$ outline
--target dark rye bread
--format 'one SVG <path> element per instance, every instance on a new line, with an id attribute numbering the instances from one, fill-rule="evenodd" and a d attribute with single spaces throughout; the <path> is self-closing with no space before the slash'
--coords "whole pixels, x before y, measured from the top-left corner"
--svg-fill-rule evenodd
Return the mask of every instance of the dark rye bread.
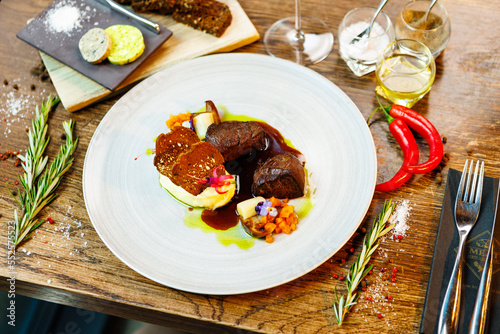
<path id="1" fill-rule="evenodd" d="M 202 192 L 208 185 L 201 183 L 197 181 L 213 175 L 213 170 L 224 163 L 224 159 L 218 150 L 210 144 L 205 142 L 200 142 L 192 145 L 190 150 L 180 155 L 172 167 L 172 182 L 177 185 L 180 186 L 188 192 L 196 196 Z M 218 176 L 221 176 L 226 171 L 222 168 L 218 170 Z"/>
<path id="2" fill-rule="evenodd" d="M 124 1 L 128 1 L 136 12 L 157 11 L 162 14 L 168 15 L 173 13 L 175 7 L 180 0 L 122 0 Z"/>
<path id="3" fill-rule="evenodd" d="M 220 38 L 232 21 L 232 16 L 229 7 L 225 4 L 215 0 L 131 0 L 131 6 L 136 12 L 155 11 L 167 15 L 171 15 L 174 20 L 188 25 L 194 28 L 211 34 Z"/>
<path id="4" fill-rule="evenodd" d="M 290 199 L 304 196 L 305 180 L 305 171 L 299 159 L 293 155 L 284 153 L 286 154 L 280 154 L 268 159 L 261 167 L 256 170 L 253 177 L 252 192 L 255 196 L 262 196 L 268 198 L 273 196 L 282 199 L 286 198 Z"/>
<path id="5" fill-rule="evenodd" d="M 222 36 L 222 35 L 230 24 L 232 20 L 232 16 L 228 6 L 225 4 L 217 1 L 209 0 L 182 0 L 184 8 L 182 6 L 177 10 L 172 13 L 172 18 L 177 21 L 188 25 L 194 28 L 208 33 L 218 37 Z"/>

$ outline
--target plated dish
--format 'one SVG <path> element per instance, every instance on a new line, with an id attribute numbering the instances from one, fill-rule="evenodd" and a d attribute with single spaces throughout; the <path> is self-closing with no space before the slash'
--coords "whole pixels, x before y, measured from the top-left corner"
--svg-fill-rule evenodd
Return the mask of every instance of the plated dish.
<path id="1" fill-rule="evenodd" d="M 246 54 L 221 54 L 198 58 L 175 65 L 146 79 L 122 97 L 102 120 L 89 145 L 83 170 L 83 191 L 89 216 L 98 234 L 110 250 L 129 267 L 148 278 L 170 287 L 196 293 L 213 294 L 233 294 L 257 291 L 283 284 L 301 276 L 319 266 L 343 246 L 362 221 L 372 199 L 376 180 L 376 157 L 374 143 L 365 121 L 354 103 L 334 84 L 314 71 L 287 61 L 262 55 Z M 179 204 L 160 187 L 152 156 L 135 157 L 153 146 L 155 137 L 164 130 L 168 115 L 197 110 L 210 98 L 232 114 L 245 115 L 263 120 L 274 127 L 305 156 L 316 187 L 314 207 L 293 234 L 277 238 L 273 244 L 250 238 L 246 244 L 240 243 L 247 237 L 242 229 L 235 229 L 222 234 L 196 224 L 188 209 Z"/>

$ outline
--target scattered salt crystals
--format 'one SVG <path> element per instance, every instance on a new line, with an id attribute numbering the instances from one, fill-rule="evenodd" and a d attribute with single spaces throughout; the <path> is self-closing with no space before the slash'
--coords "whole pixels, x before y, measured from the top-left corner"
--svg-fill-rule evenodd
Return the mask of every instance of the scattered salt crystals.
<path id="1" fill-rule="evenodd" d="M 75 0 L 63 0 L 48 11 L 44 19 L 44 23 L 48 30 L 57 33 L 63 33 L 70 37 L 74 30 L 82 28 L 82 22 L 88 21 L 93 14 L 95 14 L 95 8 L 91 9 L 88 5 L 83 8 L 82 9 L 83 3 L 78 4 Z"/>
<path id="2" fill-rule="evenodd" d="M 4 135 L 6 138 L 11 132 L 11 127 L 14 123 L 23 121 L 24 125 L 28 127 L 37 102 L 40 97 L 30 94 L 23 94 L 17 91 L 2 92 L 2 101 L 6 101 L 0 105 L 0 117 Z M 2 90 L 9 89 L 8 85 L 7 87 L 1 87 Z M 44 96 L 45 89 L 40 95 Z"/>
<path id="3" fill-rule="evenodd" d="M 29 251 L 25 254 L 27 255 L 31 255 L 31 251 Z"/>
<path id="4" fill-rule="evenodd" d="M 395 224 L 394 228 L 392 229 L 393 237 L 395 236 L 396 238 L 401 235 L 403 237 L 407 236 L 407 232 L 411 226 L 408 224 L 408 220 L 412 208 L 410 206 L 408 200 L 403 200 L 397 204 L 395 209 L 389 221 L 390 224 Z"/>
<path id="5" fill-rule="evenodd" d="M 5 102 L 5 107 L 7 107 L 7 112 L 12 116 L 16 116 L 21 111 L 28 105 L 30 105 L 30 101 L 28 99 L 24 98 L 20 99 L 16 98 L 14 92 L 11 92 L 6 95 L 7 99 L 6 104 Z"/>
<path id="6" fill-rule="evenodd" d="M 50 278 L 48 281 L 47 279 L 47 283 L 50 284 L 51 282 Z"/>
<path id="7" fill-rule="evenodd" d="M 81 16 L 80 10 L 76 7 L 69 5 L 63 5 L 61 2 L 59 5 L 52 9 L 47 13 L 46 22 L 49 26 L 50 29 L 56 32 L 60 32 L 69 33 L 74 29 L 81 26 L 80 20 Z"/>
<path id="8" fill-rule="evenodd" d="M 87 245 L 89 243 L 86 241 L 85 240 L 84 245 Z"/>

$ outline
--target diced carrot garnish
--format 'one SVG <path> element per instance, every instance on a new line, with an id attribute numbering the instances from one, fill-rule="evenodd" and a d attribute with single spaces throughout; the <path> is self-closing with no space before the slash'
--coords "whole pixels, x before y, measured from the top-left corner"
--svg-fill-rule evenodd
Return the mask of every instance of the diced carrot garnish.
<path id="1" fill-rule="evenodd" d="M 294 213 L 294 206 L 292 205 L 287 205 L 283 207 L 280 212 L 279 217 L 288 217 L 292 214 Z"/>
<path id="2" fill-rule="evenodd" d="M 266 235 L 265 239 L 267 243 L 273 243 L 274 241 L 274 240 L 271 234 L 267 234 L 269 235 Z"/>
<path id="3" fill-rule="evenodd" d="M 189 113 L 174 115 L 170 115 L 170 117 L 166 122 L 166 124 L 169 129 L 173 129 L 173 127 L 177 126 L 181 126 L 183 122 L 188 121 L 191 119 L 191 113 L 187 112 Z"/>
<path id="4" fill-rule="evenodd" d="M 271 197 L 269 200 L 272 204 L 273 207 L 277 207 L 276 208 L 281 206 L 281 201 L 278 199 L 274 197 Z"/>
<path id="5" fill-rule="evenodd" d="M 273 223 L 266 223 L 266 225 L 264 227 L 265 231 L 269 232 L 270 233 L 274 231 L 276 227 L 277 226 Z"/>

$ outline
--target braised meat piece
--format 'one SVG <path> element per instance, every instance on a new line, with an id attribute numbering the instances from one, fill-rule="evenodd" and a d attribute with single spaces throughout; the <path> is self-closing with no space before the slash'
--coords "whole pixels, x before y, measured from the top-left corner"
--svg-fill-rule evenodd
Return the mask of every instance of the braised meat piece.
<path id="1" fill-rule="evenodd" d="M 218 124 L 211 124 L 207 130 L 205 141 L 211 144 L 220 151 L 226 161 L 233 160 L 237 158 L 250 153 L 254 150 L 265 150 L 267 143 L 267 136 L 265 131 L 258 123 L 250 121 L 248 122 L 231 121 Z"/>
<path id="2" fill-rule="evenodd" d="M 280 199 L 287 198 L 291 199 L 304 196 L 305 178 L 305 171 L 299 159 L 291 154 L 279 154 L 265 161 L 263 165 L 256 170 L 253 177 L 252 192 L 255 196 L 261 196 L 268 198 L 273 196 Z"/>

